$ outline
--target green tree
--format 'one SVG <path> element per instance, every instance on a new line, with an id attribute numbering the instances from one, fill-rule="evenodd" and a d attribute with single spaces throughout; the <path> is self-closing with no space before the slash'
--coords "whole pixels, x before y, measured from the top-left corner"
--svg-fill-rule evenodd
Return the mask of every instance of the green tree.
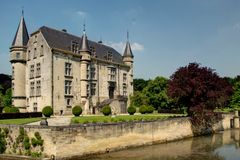
<path id="1" fill-rule="evenodd" d="M 12 92 L 11 88 L 10 88 L 6 90 L 6 93 L 3 97 L 3 106 L 6 107 L 11 107 L 12 105 Z"/>
<path id="2" fill-rule="evenodd" d="M 169 108 L 171 103 L 173 102 L 172 99 L 169 98 L 167 94 L 167 89 L 168 79 L 167 79 L 163 77 L 157 77 L 153 80 L 149 81 L 147 86 L 143 89 L 143 93 L 147 99 L 147 105 L 152 106 L 156 109 L 161 108 L 161 109 L 165 109 Z"/>
<path id="3" fill-rule="evenodd" d="M 240 81 L 239 81 L 237 82 L 236 82 L 233 88 L 234 92 L 233 90 L 233 94 L 230 101 L 230 106 L 229 104 L 230 108 L 236 109 L 240 109 Z"/>
<path id="4" fill-rule="evenodd" d="M 138 79 L 133 79 L 133 84 L 134 92 L 138 91 L 142 91 L 147 85 L 149 81 L 150 80 Z"/>

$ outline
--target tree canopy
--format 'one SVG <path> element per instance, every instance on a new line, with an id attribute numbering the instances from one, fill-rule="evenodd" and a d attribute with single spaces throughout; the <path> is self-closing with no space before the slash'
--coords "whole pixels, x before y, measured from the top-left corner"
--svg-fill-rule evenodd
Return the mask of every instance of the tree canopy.
<path id="1" fill-rule="evenodd" d="M 180 67 L 170 78 L 168 86 L 168 95 L 173 98 L 177 98 L 179 104 L 183 104 L 188 107 L 187 113 L 192 117 L 202 115 L 206 111 L 211 112 L 217 107 L 224 107 L 228 102 L 230 97 L 232 93 L 232 86 L 224 79 L 219 77 L 216 72 L 210 68 L 205 67 L 201 67 L 198 63 L 190 63 L 189 65 L 184 67 Z"/>

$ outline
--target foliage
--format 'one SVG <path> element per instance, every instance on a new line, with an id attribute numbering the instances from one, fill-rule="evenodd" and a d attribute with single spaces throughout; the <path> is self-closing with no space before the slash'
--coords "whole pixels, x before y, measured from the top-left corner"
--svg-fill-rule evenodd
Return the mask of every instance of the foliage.
<path id="1" fill-rule="evenodd" d="M 51 106 L 45 106 L 42 110 L 42 114 L 46 117 L 51 117 L 49 116 L 53 115 L 53 110 Z"/>
<path id="2" fill-rule="evenodd" d="M 187 107 L 187 113 L 197 121 L 200 122 L 204 119 L 210 118 L 211 114 L 216 107 L 221 107 L 226 106 L 229 100 L 229 97 L 232 93 L 232 87 L 227 81 L 222 78 L 220 78 L 214 70 L 206 67 L 202 67 L 196 63 L 190 63 L 189 65 L 184 67 L 180 67 L 170 78 L 168 86 L 168 92 L 169 96 L 173 98 L 177 98 L 177 102 Z M 205 114 L 207 110 L 208 114 Z"/>
<path id="3" fill-rule="evenodd" d="M 129 106 L 131 107 L 128 107 L 127 111 L 130 115 L 134 115 L 136 112 L 136 108 L 133 106 Z"/>
<path id="4" fill-rule="evenodd" d="M 148 113 L 148 107 L 146 105 L 142 105 L 139 109 L 139 111 L 141 114 L 145 114 Z"/>
<path id="5" fill-rule="evenodd" d="M 6 145 L 7 143 L 5 137 L 5 133 L 1 131 L 3 130 L 0 129 L 0 154 L 4 153 L 6 149 Z"/>
<path id="6" fill-rule="evenodd" d="M 8 107 L 4 107 L 3 109 L 3 113 L 19 113 L 19 109 L 16 107 L 11 106 L 11 108 L 9 105 Z"/>
<path id="7" fill-rule="evenodd" d="M 11 107 L 12 103 L 12 90 L 10 87 L 8 90 L 7 88 L 5 95 L 3 97 L 3 106 L 6 107 Z"/>
<path id="8" fill-rule="evenodd" d="M 138 79 L 133 79 L 133 84 L 134 92 L 141 91 L 146 87 L 149 81 L 150 80 Z"/>
<path id="9" fill-rule="evenodd" d="M 71 121 L 71 123 L 75 124 L 79 124 L 92 123 L 92 122 L 97 123 L 105 123 L 116 122 L 114 123 L 125 121 L 125 122 L 132 121 L 140 121 L 144 120 L 145 121 L 149 121 L 153 119 L 158 120 L 166 119 L 169 118 L 179 116 L 185 116 L 182 114 L 144 114 L 138 115 L 134 114 L 136 115 L 118 115 L 114 117 L 108 116 L 89 116 L 73 117 Z"/>
<path id="10" fill-rule="evenodd" d="M 147 109 L 147 113 L 153 113 L 155 109 L 154 107 L 150 106 L 148 106 Z"/>
<path id="11" fill-rule="evenodd" d="M 102 113 L 106 116 L 110 115 L 111 113 L 111 107 L 108 105 L 104 106 L 102 109 Z"/>
<path id="12" fill-rule="evenodd" d="M 30 146 L 30 141 L 28 136 L 26 135 L 24 136 L 23 145 L 25 150 L 29 150 L 31 145 Z"/>
<path id="13" fill-rule="evenodd" d="M 234 92 L 231 98 L 230 103 L 230 108 L 235 109 L 240 109 L 240 81 L 239 81 L 235 83 L 233 89 L 234 87 Z"/>
<path id="14" fill-rule="evenodd" d="M 32 138 L 31 141 L 33 147 L 39 146 L 43 146 L 44 139 L 43 141 L 42 139 L 39 132 L 35 132 L 34 134 L 35 138 Z"/>
<path id="15" fill-rule="evenodd" d="M 173 99 L 169 98 L 167 94 L 167 89 L 168 79 L 167 79 L 163 77 L 157 77 L 153 80 L 145 81 L 148 82 L 143 84 L 145 85 L 141 91 L 135 91 L 133 96 L 129 97 L 131 98 L 131 104 L 135 106 L 141 106 L 143 105 L 152 106 L 156 109 L 160 108 L 159 107 L 163 109 L 168 109 L 176 106 Z"/>
<path id="16" fill-rule="evenodd" d="M 74 108 L 73 106 L 72 113 L 74 116 L 78 116 L 82 114 L 82 110 L 81 106 L 75 106 Z"/>

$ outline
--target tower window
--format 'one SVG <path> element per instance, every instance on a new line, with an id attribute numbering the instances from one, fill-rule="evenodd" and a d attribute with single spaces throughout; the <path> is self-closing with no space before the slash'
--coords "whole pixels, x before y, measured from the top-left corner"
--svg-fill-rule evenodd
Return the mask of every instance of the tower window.
<path id="1" fill-rule="evenodd" d="M 123 96 L 127 96 L 127 88 L 126 84 L 123 84 Z"/>
<path id="2" fill-rule="evenodd" d="M 72 64 L 71 63 L 67 63 L 66 61 L 65 66 L 65 75 L 67 76 L 71 76 L 72 74 Z"/>
<path id="3" fill-rule="evenodd" d="M 40 80 L 36 82 L 36 96 L 41 96 L 41 81 Z"/>
<path id="4" fill-rule="evenodd" d="M 40 56 L 43 56 L 44 55 L 43 51 L 44 53 L 43 49 L 43 45 L 41 45 L 40 54 Z"/>
<path id="5" fill-rule="evenodd" d="M 12 68 L 12 79 L 14 79 L 14 65 Z"/>
<path id="6" fill-rule="evenodd" d="M 37 56 L 37 50 L 38 49 L 34 48 L 34 57 L 32 58 L 36 58 Z"/>
<path id="7" fill-rule="evenodd" d="M 16 53 L 16 59 L 20 59 L 20 53 Z"/>
<path id="8" fill-rule="evenodd" d="M 30 78 L 34 78 L 34 65 L 30 65 Z"/>
<path id="9" fill-rule="evenodd" d="M 91 94 L 93 97 L 96 93 L 96 85 L 97 84 L 93 83 L 91 85 Z"/>
<path id="10" fill-rule="evenodd" d="M 34 96 L 35 84 L 35 82 L 30 82 L 30 95 L 31 97 Z"/>
<path id="11" fill-rule="evenodd" d="M 36 65 L 36 77 L 40 77 L 41 75 L 41 65 L 42 64 L 38 63 Z"/>
<path id="12" fill-rule="evenodd" d="M 127 74 L 125 73 L 123 73 L 123 82 L 124 84 L 127 80 Z"/>
<path id="13" fill-rule="evenodd" d="M 71 95 L 72 83 L 73 82 L 69 80 L 65 80 L 65 95 Z"/>

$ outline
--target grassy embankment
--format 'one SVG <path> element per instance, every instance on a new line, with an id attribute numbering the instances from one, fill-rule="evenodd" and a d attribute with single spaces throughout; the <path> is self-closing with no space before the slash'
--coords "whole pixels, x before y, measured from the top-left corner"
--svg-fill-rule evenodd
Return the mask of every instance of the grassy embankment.
<path id="1" fill-rule="evenodd" d="M 166 119 L 175 117 L 180 116 L 186 116 L 183 114 L 146 114 L 142 115 L 143 114 L 139 115 L 126 115 L 108 116 L 87 116 L 73 117 L 71 121 L 72 124 L 78 124 L 95 123 L 102 123 L 119 122 L 123 122 L 140 121 L 150 121 L 162 119 Z"/>
<path id="2" fill-rule="evenodd" d="M 14 124 L 21 125 L 30 123 L 39 121 L 42 119 L 40 118 L 21 118 L 17 119 L 8 119 L 0 120 L 0 124 Z"/>

